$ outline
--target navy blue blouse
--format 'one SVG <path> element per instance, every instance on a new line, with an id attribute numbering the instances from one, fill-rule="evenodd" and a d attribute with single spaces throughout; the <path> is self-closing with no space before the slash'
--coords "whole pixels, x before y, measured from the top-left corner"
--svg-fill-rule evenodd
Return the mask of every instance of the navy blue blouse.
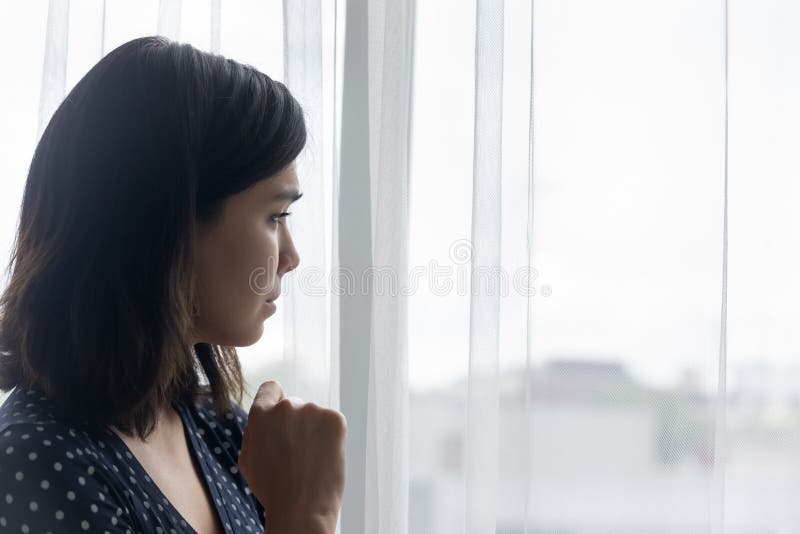
<path id="1" fill-rule="evenodd" d="M 98 435 L 77 424 L 56 419 L 53 415 L 52 403 L 40 390 L 15 388 L 0 408 L 0 532 L 44 534 L 87 531 L 94 533 L 196 533 L 171 504 L 119 436 L 109 429 Z M 205 398 L 194 405 L 178 402 L 172 403 L 181 417 L 192 457 L 202 472 L 219 518 L 227 533 L 264 533 L 265 513 L 236 467 L 247 413 L 236 403 L 230 412 L 218 414 L 213 410 L 211 400 Z"/>

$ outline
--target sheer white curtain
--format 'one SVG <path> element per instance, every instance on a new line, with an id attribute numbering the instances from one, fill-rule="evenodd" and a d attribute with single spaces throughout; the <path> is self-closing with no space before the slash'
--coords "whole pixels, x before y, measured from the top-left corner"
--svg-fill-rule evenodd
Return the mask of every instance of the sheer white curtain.
<path id="1" fill-rule="evenodd" d="M 416 3 L 410 213 L 410 268 L 445 275 L 417 290 L 409 302 L 410 442 L 409 532 L 741 533 L 798 531 L 800 516 L 792 503 L 798 487 L 798 372 L 797 305 L 798 227 L 796 214 L 798 164 L 789 148 L 799 140 L 800 109 L 792 96 L 800 87 L 800 37 L 791 29 L 800 23 L 800 6 L 792 2 L 760 2 L 478 0 Z"/>
<path id="2" fill-rule="evenodd" d="M 793 533 L 800 530 L 800 513 L 793 502 L 800 491 L 800 281 L 799 161 L 800 5 L 792 1 L 588 0 L 384 0 L 158 1 L 52 0 L 26 3 L 0 19 L 5 69 L 1 101 L 12 103 L 0 128 L 4 180 L 0 232 L 4 252 L 9 251 L 26 172 L 38 134 L 71 86 L 104 54 L 133 37 L 159 33 L 251 64 L 289 86 L 306 110 L 310 143 L 299 164 L 304 197 L 289 220 L 302 263 L 287 279 L 282 305 L 255 346 L 239 349 L 252 393 L 261 380 L 277 377 L 292 394 L 342 410 L 348 419 L 347 484 L 339 525 L 342 533 L 412 533 Z"/>

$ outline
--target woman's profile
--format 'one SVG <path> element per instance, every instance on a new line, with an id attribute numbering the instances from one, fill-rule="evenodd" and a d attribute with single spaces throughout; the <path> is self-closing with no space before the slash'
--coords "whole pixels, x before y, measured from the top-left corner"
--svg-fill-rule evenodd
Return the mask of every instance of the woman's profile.
<path id="1" fill-rule="evenodd" d="M 140 37 L 108 53 L 73 88 L 55 112 L 37 145 L 28 173 L 6 287 L 0 298 L 0 389 L 12 392 L 0 408 L 0 532 L 286 532 L 333 533 L 344 483 L 344 418 L 338 412 L 286 399 L 277 382 L 262 383 L 249 414 L 241 408 L 244 382 L 235 347 L 252 345 L 263 335 L 263 322 L 274 313 L 283 275 L 297 267 L 300 259 L 285 221 L 290 205 L 302 196 L 295 161 L 307 142 L 303 110 L 284 85 L 250 66 L 160 37 Z"/>

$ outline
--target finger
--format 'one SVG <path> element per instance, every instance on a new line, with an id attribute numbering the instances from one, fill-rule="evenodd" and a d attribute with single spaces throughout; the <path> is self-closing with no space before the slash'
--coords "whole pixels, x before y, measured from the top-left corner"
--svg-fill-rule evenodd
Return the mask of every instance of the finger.
<path id="1" fill-rule="evenodd" d="M 304 404 L 305 404 L 305 402 L 302 398 L 295 396 L 289 396 L 284 398 L 287 398 L 285 399 L 291 402 L 293 406 L 298 407 Z"/>
<path id="2" fill-rule="evenodd" d="M 253 404 L 257 404 L 266 408 L 273 406 L 285 397 L 284 396 L 283 389 L 278 381 L 271 380 L 261 384 L 254 398 Z"/>

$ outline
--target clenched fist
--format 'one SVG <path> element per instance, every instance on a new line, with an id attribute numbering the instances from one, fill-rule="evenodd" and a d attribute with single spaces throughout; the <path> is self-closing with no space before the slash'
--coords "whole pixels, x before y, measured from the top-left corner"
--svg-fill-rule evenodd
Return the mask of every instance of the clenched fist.
<path id="1" fill-rule="evenodd" d="M 244 431 L 242 445 L 238 460 L 238 467 L 251 490 L 266 511 L 266 532 L 278 534 L 294 532 L 334 533 L 345 482 L 345 453 L 346 419 L 340 412 L 293 398 L 285 398 L 279 382 L 267 381 L 261 385 L 254 399 Z"/>

